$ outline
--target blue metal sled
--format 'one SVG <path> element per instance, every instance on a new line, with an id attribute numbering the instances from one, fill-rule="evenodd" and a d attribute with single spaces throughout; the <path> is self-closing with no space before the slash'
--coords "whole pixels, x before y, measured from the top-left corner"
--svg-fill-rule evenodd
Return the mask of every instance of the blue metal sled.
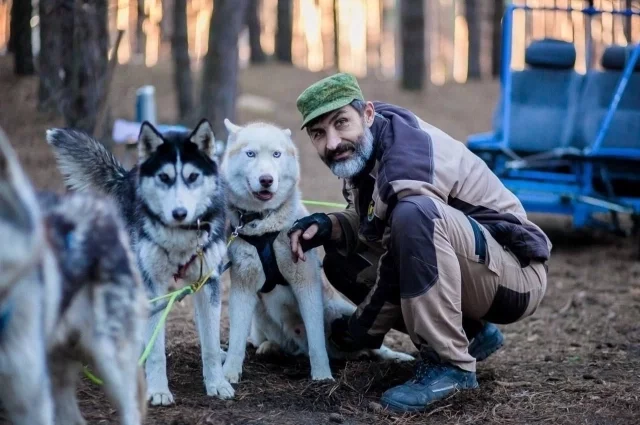
<path id="1" fill-rule="evenodd" d="M 580 12 L 588 18 L 604 13 L 628 16 L 640 15 L 640 11 L 626 10 L 601 10 L 591 7 L 580 9 L 524 6 L 509 4 L 503 20 L 501 81 L 500 98 L 494 114 L 493 131 L 469 135 L 466 146 L 485 161 L 507 187 L 519 198 L 527 212 L 559 214 L 572 217 L 573 228 L 604 228 L 619 234 L 627 234 L 620 225 L 619 214 L 629 214 L 634 224 L 632 231 L 640 230 L 640 44 L 629 46 L 612 45 L 607 47 L 599 59 L 602 70 L 595 70 L 588 65 L 584 75 L 575 71 L 576 51 L 574 44 L 561 40 L 547 38 L 530 42 L 525 51 L 526 68 L 520 72 L 511 69 L 513 15 L 516 10 Z M 591 40 L 587 38 L 587 64 L 591 63 Z M 603 213 L 609 216 L 609 220 L 596 219 Z"/>

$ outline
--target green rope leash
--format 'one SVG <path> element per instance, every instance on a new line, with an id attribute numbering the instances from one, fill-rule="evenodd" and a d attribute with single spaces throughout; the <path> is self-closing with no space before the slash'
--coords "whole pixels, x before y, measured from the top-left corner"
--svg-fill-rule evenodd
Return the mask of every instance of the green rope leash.
<path id="1" fill-rule="evenodd" d="M 320 201 L 306 200 L 302 200 L 303 204 L 319 206 L 327 207 L 332 208 L 346 208 L 347 205 L 338 203 Z"/>
<path id="2" fill-rule="evenodd" d="M 164 325 L 170 311 L 177 299 L 194 293 L 201 288 L 208 278 L 208 275 L 205 279 L 201 279 L 195 284 L 189 285 L 161 296 L 149 300 L 149 304 L 165 299 L 170 298 L 155 329 L 138 362 L 141 367 L 146 361 L 156 340 L 160 330 Z M 302 200 L 303 204 L 332 208 L 345 208 L 346 204 L 308 200 Z M 103 381 L 90 372 L 88 367 L 84 365 L 84 374 L 89 380 L 98 385 L 102 385 Z M 236 238 L 232 237 L 228 242 L 227 247 Z"/>

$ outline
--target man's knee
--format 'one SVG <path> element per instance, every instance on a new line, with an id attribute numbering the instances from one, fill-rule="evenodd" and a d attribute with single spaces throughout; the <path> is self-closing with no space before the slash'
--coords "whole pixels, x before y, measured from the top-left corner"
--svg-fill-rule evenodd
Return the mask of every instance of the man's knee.
<path id="1" fill-rule="evenodd" d="M 418 231 L 424 232 L 425 231 L 432 233 L 435 221 L 442 218 L 437 205 L 437 201 L 430 197 L 426 196 L 409 196 L 399 200 L 392 213 L 391 229 L 392 233 L 407 235 L 408 234 L 414 234 Z"/>

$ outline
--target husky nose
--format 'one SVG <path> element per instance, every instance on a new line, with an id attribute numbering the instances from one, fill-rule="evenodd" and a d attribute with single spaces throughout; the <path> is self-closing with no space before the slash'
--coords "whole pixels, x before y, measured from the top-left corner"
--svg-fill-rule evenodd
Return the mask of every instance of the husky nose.
<path id="1" fill-rule="evenodd" d="M 272 185 L 273 181 L 273 177 L 270 175 L 266 174 L 259 177 L 259 181 L 262 186 L 266 188 L 270 187 Z"/>
<path id="2" fill-rule="evenodd" d="M 181 221 L 185 219 L 188 213 L 186 209 L 181 207 L 179 208 L 173 209 L 172 214 L 175 220 Z"/>

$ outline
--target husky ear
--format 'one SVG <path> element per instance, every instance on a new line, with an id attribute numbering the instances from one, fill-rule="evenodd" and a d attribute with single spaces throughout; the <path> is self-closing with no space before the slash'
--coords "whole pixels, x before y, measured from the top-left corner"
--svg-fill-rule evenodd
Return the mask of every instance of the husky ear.
<path id="1" fill-rule="evenodd" d="M 292 133 L 290 129 L 288 128 L 284 129 L 283 130 L 284 134 L 288 137 L 291 137 Z"/>
<path id="2" fill-rule="evenodd" d="M 230 134 L 234 134 L 241 130 L 242 127 L 232 123 L 228 118 L 225 118 L 224 120 L 224 124 L 227 130 Z"/>
<path id="3" fill-rule="evenodd" d="M 228 118 L 224 118 L 224 124 L 229 134 L 228 135 L 228 140 L 229 142 L 233 142 L 236 138 L 237 134 L 242 128 L 242 127 L 232 123 Z"/>
<path id="4" fill-rule="evenodd" d="M 32 232 L 35 228 L 35 221 L 40 212 L 34 188 L 29 178 L 7 136 L 1 128 L 0 130 L 0 219 L 6 219 L 13 220 L 15 224 L 23 224 Z"/>
<path id="5" fill-rule="evenodd" d="M 0 128 L 0 181 L 12 181 L 16 174 L 24 173 L 23 169 L 19 162 L 16 151 L 14 149 L 11 145 L 5 132 Z"/>
<path id="6" fill-rule="evenodd" d="M 162 137 L 152 124 L 145 120 L 142 124 L 138 139 L 138 158 L 139 162 L 143 162 L 151 156 L 164 141 Z"/>
<path id="7" fill-rule="evenodd" d="M 211 158 L 213 158 L 215 154 L 216 148 L 215 139 L 213 131 L 211 125 L 208 120 L 202 119 L 198 124 L 192 133 L 190 137 L 190 141 L 197 145 L 198 149 L 202 151 Z"/>

